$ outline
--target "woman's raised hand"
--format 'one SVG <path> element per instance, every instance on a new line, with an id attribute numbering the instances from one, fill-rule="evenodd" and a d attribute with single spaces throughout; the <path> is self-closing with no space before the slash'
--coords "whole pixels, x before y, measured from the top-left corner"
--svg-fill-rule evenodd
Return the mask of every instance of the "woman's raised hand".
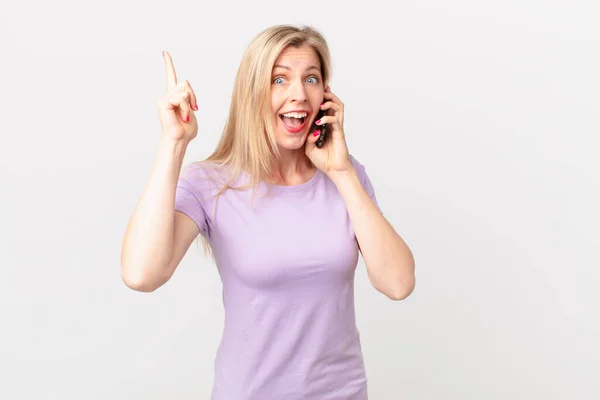
<path id="1" fill-rule="evenodd" d="M 195 94 L 190 84 L 187 80 L 178 83 L 174 66 L 170 54 L 164 50 L 163 55 L 165 61 L 167 85 L 167 90 L 166 94 L 160 97 L 157 103 L 158 112 L 164 138 L 179 141 L 183 141 L 188 142 L 195 138 L 198 130 L 198 126 L 194 111 L 198 111 L 197 100 Z"/>

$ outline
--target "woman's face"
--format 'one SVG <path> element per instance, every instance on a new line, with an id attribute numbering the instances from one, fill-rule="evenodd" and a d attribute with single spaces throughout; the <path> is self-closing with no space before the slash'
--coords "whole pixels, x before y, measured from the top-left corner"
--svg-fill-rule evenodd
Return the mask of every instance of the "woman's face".
<path id="1" fill-rule="evenodd" d="M 300 47 L 289 47 L 283 50 L 276 61 L 272 72 L 271 89 L 271 103 L 274 122 L 276 140 L 279 146 L 291 150 L 301 148 L 305 143 L 308 133 L 315 130 L 314 122 L 323 101 L 324 88 L 318 55 L 311 47 L 304 46 Z"/>

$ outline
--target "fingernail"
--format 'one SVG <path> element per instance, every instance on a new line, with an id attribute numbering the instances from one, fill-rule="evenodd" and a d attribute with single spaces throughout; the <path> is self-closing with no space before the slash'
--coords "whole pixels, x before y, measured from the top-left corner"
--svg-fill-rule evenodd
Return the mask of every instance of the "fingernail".
<path id="1" fill-rule="evenodd" d="M 198 110 L 198 105 L 196 104 L 194 108 L 197 112 Z"/>
<path id="2" fill-rule="evenodd" d="M 186 118 L 186 122 L 189 122 L 190 119 L 189 114 Z"/>
<path id="3" fill-rule="evenodd" d="M 320 130 L 316 130 L 313 135 L 314 136 L 316 137 L 317 135 L 318 137 L 321 131 Z"/>
<path id="4" fill-rule="evenodd" d="M 319 120 L 314 123 L 318 125 L 319 125 L 321 121 L 322 120 Z"/>

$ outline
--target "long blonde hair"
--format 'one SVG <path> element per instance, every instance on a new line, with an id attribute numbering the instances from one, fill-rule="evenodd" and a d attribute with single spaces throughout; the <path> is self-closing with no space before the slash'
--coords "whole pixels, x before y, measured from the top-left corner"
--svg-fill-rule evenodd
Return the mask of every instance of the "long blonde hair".
<path id="1" fill-rule="evenodd" d="M 274 133 L 271 112 L 271 76 L 273 67 L 280 53 L 289 46 L 295 47 L 308 46 L 315 50 L 319 58 L 324 87 L 330 82 L 331 62 L 329 48 L 323 36 L 314 28 L 307 26 L 277 25 L 264 30 L 254 37 L 242 57 L 235 79 L 229 113 L 223 132 L 215 150 L 206 160 L 226 167 L 229 179 L 216 195 L 213 211 L 213 217 L 218 198 L 226 189 L 239 190 L 253 188 L 253 197 L 260 182 L 272 177 L 280 155 Z M 246 186 L 234 187 L 230 185 L 243 169 L 252 177 Z M 214 262 L 214 254 L 207 239 L 199 234 L 206 255 L 210 254 Z M 312 162 L 305 156 L 307 167 L 313 167 Z"/>

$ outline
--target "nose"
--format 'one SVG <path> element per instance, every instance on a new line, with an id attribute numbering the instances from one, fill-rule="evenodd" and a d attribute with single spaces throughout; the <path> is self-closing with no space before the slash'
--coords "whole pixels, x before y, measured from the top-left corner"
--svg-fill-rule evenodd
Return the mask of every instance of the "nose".
<path id="1" fill-rule="evenodd" d="M 291 101 L 296 102 L 304 102 L 307 100 L 307 96 L 305 88 L 303 84 L 303 82 L 293 82 L 289 87 L 289 96 Z"/>

